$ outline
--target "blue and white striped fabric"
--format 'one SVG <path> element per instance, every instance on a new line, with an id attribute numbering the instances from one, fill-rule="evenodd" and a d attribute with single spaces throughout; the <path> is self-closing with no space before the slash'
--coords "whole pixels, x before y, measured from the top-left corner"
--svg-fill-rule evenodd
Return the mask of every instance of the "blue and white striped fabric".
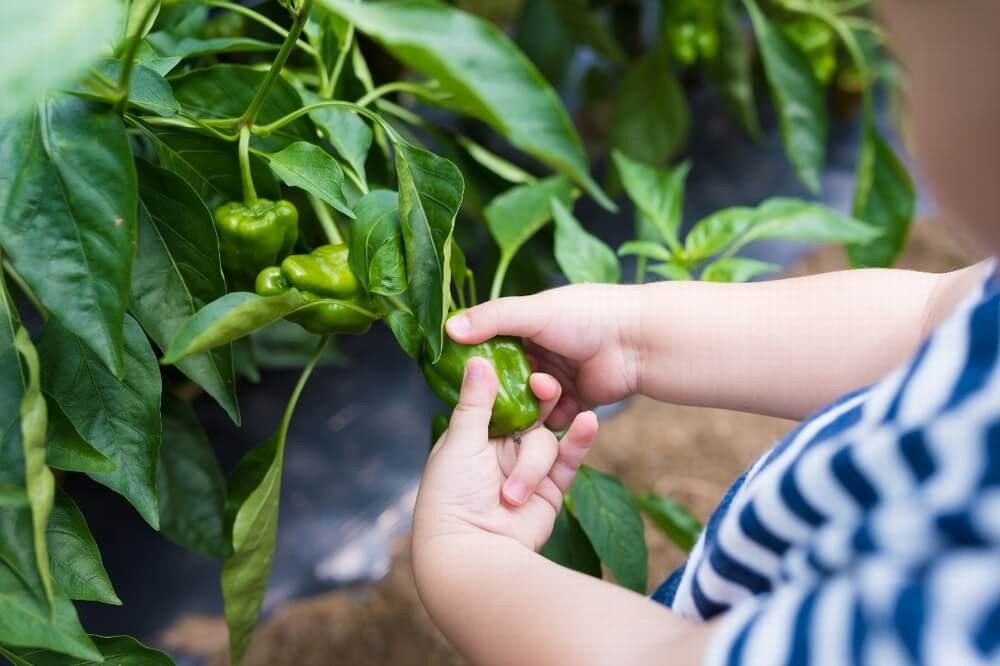
<path id="1" fill-rule="evenodd" d="M 735 483 L 709 522 L 685 565 L 655 592 L 653 597 L 686 617 L 706 620 L 725 612 L 707 653 L 705 664 L 753 665 L 788 664 L 872 665 L 925 664 L 952 666 L 1000 662 L 1000 301 L 1000 283 L 992 276 L 935 330 L 912 359 L 874 386 L 847 396 L 808 419 L 755 464 Z"/>

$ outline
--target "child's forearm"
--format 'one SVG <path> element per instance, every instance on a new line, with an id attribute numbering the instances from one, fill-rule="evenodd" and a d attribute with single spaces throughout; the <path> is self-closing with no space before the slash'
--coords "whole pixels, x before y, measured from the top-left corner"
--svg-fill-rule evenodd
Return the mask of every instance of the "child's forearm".
<path id="1" fill-rule="evenodd" d="M 640 341 L 639 386 L 642 393 L 663 401 L 740 410 L 800 420 L 837 396 L 873 382 L 914 352 L 924 337 L 981 278 L 982 266 L 975 267 L 942 275 L 898 270 L 859 270 L 741 285 L 702 283 L 657 283 L 643 287 Z"/>
<path id="2" fill-rule="evenodd" d="M 556 565 L 510 539 L 481 532 L 414 544 L 414 567 L 421 600 L 442 632 L 473 664 L 572 664 L 576 665 L 645 664 L 660 662 L 669 654 L 669 664 L 698 664 L 711 628 L 682 618 L 655 602 L 617 586 Z"/>

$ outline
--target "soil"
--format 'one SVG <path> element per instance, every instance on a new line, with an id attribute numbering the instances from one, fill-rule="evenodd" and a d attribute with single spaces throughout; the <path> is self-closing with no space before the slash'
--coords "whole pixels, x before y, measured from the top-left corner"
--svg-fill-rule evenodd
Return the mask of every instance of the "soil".
<path id="1" fill-rule="evenodd" d="M 617 474 L 629 488 L 641 492 L 652 490 L 682 502 L 704 520 L 732 481 L 750 462 L 754 455 L 791 428 L 792 422 L 741 413 L 666 405 L 646 399 L 635 399 L 603 423 L 598 441 L 587 464 Z M 446 642 L 425 613 L 416 594 L 410 568 L 407 538 L 396 544 L 391 572 L 381 581 L 371 586 L 342 590 L 288 606 L 277 612 L 257 630 L 246 662 L 247 666 L 355 664 L 363 665 L 432 666 L 466 663 Z M 914 227 L 898 267 L 939 272 L 967 265 L 977 254 L 965 251 L 935 223 L 927 222 Z M 186 617 L 162 635 L 160 643 L 172 652 L 202 659 L 213 666 L 227 664 L 225 623 L 221 617 Z M 646 535 L 650 553 L 650 589 L 683 561 L 683 554 L 647 523 Z M 807 256 L 790 274 L 820 273 L 847 267 L 841 249 L 825 248 Z"/>

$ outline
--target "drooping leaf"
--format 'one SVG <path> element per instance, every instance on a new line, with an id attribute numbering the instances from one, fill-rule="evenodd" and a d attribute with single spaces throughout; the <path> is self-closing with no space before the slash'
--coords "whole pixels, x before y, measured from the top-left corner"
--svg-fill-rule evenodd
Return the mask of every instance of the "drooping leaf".
<path id="1" fill-rule="evenodd" d="M 355 3 L 348 0 L 320 0 L 320 4 L 341 15 L 378 42 L 406 65 L 438 81 L 448 100 L 443 103 L 484 121 L 508 139 L 515 147 L 570 176 L 606 208 L 613 209 L 613 204 L 590 177 L 585 153 L 570 119 L 557 95 L 537 70 L 500 29 L 486 21 L 433 0 L 399 0 L 370 4 Z"/>
<path id="2" fill-rule="evenodd" d="M 399 309 L 391 311 L 386 317 L 385 321 L 395 337 L 402 350 L 415 362 L 419 357 L 422 342 L 422 338 L 419 323 L 409 310 Z"/>
<path id="3" fill-rule="evenodd" d="M 331 155 L 314 143 L 300 141 L 291 144 L 277 153 L 259 153 L 283 182 L 292 187 L 297 187 L 318 197 L 346 216 L 353 219 L 355 215 L 343 195 L 343 173 L 339 164 Z"/>
<path id="4" fill-rule="evenodd" d="M 396 295 L 406 290 L 406 272 L 399 212 L 398 194 L 387 190 L 375 190 L 365 196 L 355 204 L 356 218 L 352 225 L 351 248 L 349 259 L 352 270 L 366 291 L 386 295 Z"/>
<path id="5" fill-rule="evenodd" d="M 315 109 L 310 112 L 310 117 L 336 151 L 347 163 L 354 174 L 363 185 L 367 186 L 367 179 L 365 165 L 373 138 L 373 132 L 364 120 L 352 111 L 343 108 L 327 107 Z M 304 103 L 309 104 L 322 101 L 321 97 L 308 90 L 300 91 Z"/>
<path id="6" fill-rule="evenodd" d="M 647 584 L 647 550 L 642 519 L 634 498 L 616 477 L 598 471 L 585 465 L 580 468 L 570 492 L 574 514 L 601 560 L 611 571 L 622 586 L 643 594 Z"/>
<path id="7" fill-rule="evenodd" d="M 110 664 L 114 666 L 174 666 L 174 661 L 163 652 L 147 647 L 134 638 L 127 636 L 112 636 L 108 637 L 92 635 L 90 637 L 99 652 L 97 659 L 81 659 L 45 650 L 16 648 L 9 646 L 0 646 L 0 654 L 10 659 L 15 666 L 89 666 L 93 664 Z"/>
<path id="8" fill-rule="evenodd" d="M 642 496 L 637 496 L 636 499 L 641 509 L 668 538 L 673 543 L 685 552 L 690 552 L 697 540 L 701 531 L 702 525 L 685 507 L 669 498 L 652 493 Z"/>
<path id="9" fill-rule="evenodd" d="M 815 194 L 821 189 L 820 174 L 825 159 L 827 119 L 822 86 L 816 79 L 806 56 L 779 31 L 760 10 L 754 0 L 744 0 L 752 22 L 765 73 L 778 114 L 785 150 L 801 181 Z"/>
<path id="10" fill-rule="evenodd" d="M 22 2 L 5 3 L 2 23 L 0 23 L 0 60 L 4 65 L 0 70 L 0 89 L 3 93 L 0 109 L 0 121 L 27 109 L 47 91 L 76 79 L 98 56 L 105 45 L 115 40 L 123 19 L 123 4 L 117 0 L 94 0 L 90 2 L 68 2 L 64 0 L 33 0 Z"/>
<path id="11" fill-rule="evenodd" d="M 440 356 L 443 341 L 443 327 L 449 302 L 450 283 L 448 250 L 455 219 L 464 194 L 464 180 L 454 164 L 427 151 L 401 141 L 396 147 L 396 166 L 399 184 L 399 212 L 403 238 L 408 280 L 408 301 L 427 341 L 431 357 L 434 361 Z"/>
<path id="12" fill-rule="evenodd" d="M 915 210 L 915 192 L 912 180 L 890 145 L 880 136 L 872 121 L 867 118 L 858 170 L 853 209 L 854 217 L 869 223 L 883 231 L 880 238 L 852 245 L 849 249 L 849 257 L 853 266 L 889 266 L 902 250 Z"/>
<path id="13" fill-rule="evenodd" d="M 179 399 L 167 395 L 163 405 L 163 433 L 157 475 L 158 502 L 161 532 L 169 539 L 191 551 L 220 560 L 226 557 L 230 551 L 224 528 L 225 481 L 209 440 L 191 407 Z"/>
<path id="14" fill-rule="evenodd" d="M 551 203 L 555 221 L 555 245 L 554 254 L 559 267 L 571 283 L 617 283 L 620 278 L 620 268 L 615 252 L 602 241 L 585 230 L 565 206 L 558 199 L 552 198 Z"/>
<path id="15" fill-rule="evenodd" d="M 130 77 L 129 94 L 129 104 L 162 117 L 172 117 L 181 111 L 181 106 L 174 97 L 170 85 L 160 73 L 137 62 L 133 67 Z M 68 89 L 73 94 L 105 102 L 114 103 L 116 91 L 108 89 L 92 78 L 84 78 Z M 121 73 L 121 62 L 114 59 L 100 59 L 92 67 L 110 81 L 118 81 Z"/>
<path id="16" fill-rule="evenodd" d="M 551 536 L 539 554 L 563 566 L 599 578 L 603 577 L 600 560 L 589 539 L 577 520 L 568 509 L 564 506 L 557 518 Z"/>
<path id="17" fill-rule="evenodd" d="M 227 291 L 220 263 L 218 241 L 210 213 L 193 189 L 179 176 L 140 160 L 137 164 L 140 192 L 138 248 L 134 266 L 130 307 L 133 314 L 157 345 L 164 350 L 186 321 L 208 303 L 224 295 Z M 223 347 L 207 353 L 182 359 L 177 365 L 178 369 L 200 386 L 223 407 L 235 423 L 240 424 L 240 415 L 236 395 L 232 348 Z"/>
<path id="18" fill-rule="evenodd" d="M 187 36 L 180 36 L 164 31 L 159 31 L 146 36 L 146 41 L 163 57 L 193 58 L 218 53 L 233 53 L 275 51 L 279 48 L 278 44 L 245 37 L 217 38 L 204 39 Z"/>
<path id="19" fill-rule="evenodd" d="M 0 243 L 16 269 L 54 317 L 87 343 L 104 363 L 120 377 L 123 370 L 122 333 L 136 239 L 136 177 L 126 135 L 120 118 L 109 109 L 71 96 L 47 100 L 32 111 L 0 125 Z"/>
<path id="20" fill-rule="evenodd" d="M 46 463 L 51 467 L 62 470 L 89 473 L 113 472 L 117 467 L 111 460 L 84 440 L 56 402 L 48 399 L 48 430 L 46 436 Z"/>
<path id="21" fill-rule="evenodd" d="M 230 662 L 236 664 L 242 660 L 259 616 L 274 554 L 277 526 L 283 456 L 289 425 L 299 396 L 327 342 L 324 338 L 303 371 L 285 410 L 281 423 L 273 436 L 253 449 L 243 458 L 230 478 L 226 507 L 227 531 L 231 538 L 232 553 L 224 562 L 221 578 L 226 619 L 229 628 Z"/>
<path id="22" fill-rule="evenodd" d="M 117 466 L 113 472 L 89 474 L 93 479 L 125 497 L 154 529 L 158 527 L 155 482 L 155 471 L 161 432 L 160 412 L 161 380 L 155 356 L 142 329 L 136 321 L 127 316 L 125 323 L 123 380 L 118 380 L 70 330 L 50 318 L 39 348 L 46 361 L 43 370 L 43 387 L 60 407 L 80 434 Z"/>
<path id="23" fill-rule="evenodd" d="M 514 187 L 494 198 L 484 209 L 484 216 L 490 232 L 503 254 L 513 256 L 519 248 L 552 219 L 551 198 L 556 198 L 566 206 L 571 206 L 573 199 L 573 187 L 569 180 L 562 176 L 557 176 Z"/>
<path id="24" fill-rule="evenodd" d="M 702 281 L 732 283 L 746 282 L 762 275 L 782 270 L 782 265 L 746 257 L 724 257 L 711 263 L 705 267 L 700 277 Z"/>
<path id="25" fill-rule="evenodd" d="M 611 146 L 633 159 L 652 164 L 662 164 L 679 150 L 686 140 L 689 127 L 689 112 L 684 92 L 672 70 L 666 53 L 661 47 L 652 50 L 638 61 L 630 65 L 614 97 L 611 114 L 609 134 Z"/>
<path id="26" fill-rule="evenodd" d="M 690 169 L 690 162 L 685 161 L 670 169 L 663 169 L 652 167 L 632 159 L 620 151 L 614 150 L 612 155 L 622 183 L 627 193 L 639 210 L 658 230 L 663 240 L 673 247 L 679 247 L 678 231 L 681 224 L 685 182 Z"/>
<path id="27" fill-rule="evenodd" d="M 70 497 L 60 490 L 55 494 L 55 501 L 46 532 L 47 542 L 52 564 L 52 572 L 56 590 L 61 594 L 71 599 L 97 602 L 115 605 L 121 605 L 103 563 L 101 554 L 82 513 Z"/>
<path id="28" fill-rule="evenodd" d="M 739 13 L 731 2 L 721 2 L 720 7 L 720 16 L 718 24 L 719 45 L 715 57 L 706 62 L 709 79 L 729 111 L 740 123 L 750 136 L 756 138 L 762 134 L 754 94 L 750 49 L 744 36 Z"/>

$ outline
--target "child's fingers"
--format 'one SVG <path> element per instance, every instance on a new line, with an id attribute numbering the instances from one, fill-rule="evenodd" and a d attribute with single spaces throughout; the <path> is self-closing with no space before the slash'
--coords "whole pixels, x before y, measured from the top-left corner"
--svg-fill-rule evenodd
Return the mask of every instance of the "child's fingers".
<path id="1" fill-rule="evenodd" d="M 479 356 L 468 359 L 457 405 L 452 414 L 448 430 L 448 440 L 459 439 L 477 439 L 485 441 L 488 437 L 488 427 L 498 389 L 498 383 L 495 371 L 489 362 Z"/>
<path id="2" fill-rule="evenodd" d="M 548 323 L 549 314 L 540 297 L 536 296 L 508 297 L 488 301 L 450 318 L 446 325 L 447 334 L 458 343 L 475 344 L 500 335 L 509 335 L 521 337 L 531 337 L 539 334 Z"/>
<path id="3" fill-rule="evenodd" d="M 522 504 L 529 498 L 541 481 L 547 477 L 558 454 L 559 446 L 554 434 L 544 428 L 537 428 L 523 435 L 514 467 L 503 486 L 503 494 L 508 503 L 518 506 Z"/>
<path id="4" fill-rule="evenodd" d="M 569 429 L 560 442 L 558 456 L 549 473 L 549 477 L 562 492 L 568 491 L 585 456 L 592 445 L 598 430 L 598 421 L 596 415 L 589 411 L 580 414 L 574 419 Z"/>
<path id="5" fill-rule="evenodd" d="M 548 416 L 556 406 L 562 394 L 562 387 L 558 381 L 552 376 L 548 374 L 535 372 L 529 377 L 529 387 L 535 395 L 540 401 L 539 415 L 539 421 L 544 423 Z"/>
<path id="6" fill-rule="evenodd" d="M 580 412 L 580 406 L 577 400 L 572 396 L 568 395 L 564 395 L 556 405 L 547 418 L 545 422 L 550 429 L 557 431 L 567 428 L 572 423 L 574 419 Z"/>

